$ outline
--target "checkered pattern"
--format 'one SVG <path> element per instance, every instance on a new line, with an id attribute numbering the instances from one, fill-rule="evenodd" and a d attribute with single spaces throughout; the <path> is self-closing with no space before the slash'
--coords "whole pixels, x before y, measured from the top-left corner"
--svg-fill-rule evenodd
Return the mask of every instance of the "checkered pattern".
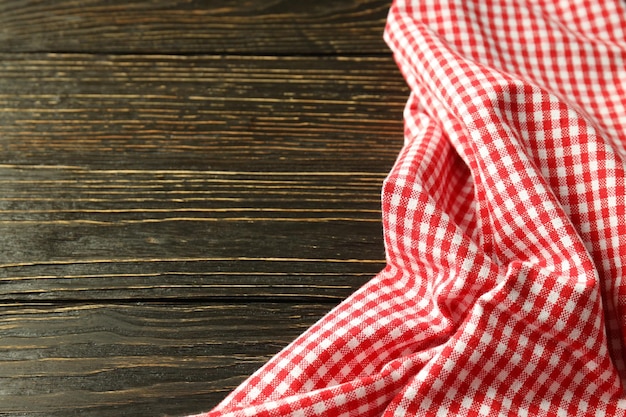
<path id="1" fill-rule="evenodd" d="M 405 109 L 405 145 L 383 187 L 382 204 L 388 266 L 383 271 L 274 358 L 206 416 L 363 416 L 626 415 L 626 191 L 625 187 L 626 127 L 626 3 L 615 0 L 528 0 L 438 0 L 424 1 L 396 0 L 391 9 L 385 37 L 412 92 Z"/>

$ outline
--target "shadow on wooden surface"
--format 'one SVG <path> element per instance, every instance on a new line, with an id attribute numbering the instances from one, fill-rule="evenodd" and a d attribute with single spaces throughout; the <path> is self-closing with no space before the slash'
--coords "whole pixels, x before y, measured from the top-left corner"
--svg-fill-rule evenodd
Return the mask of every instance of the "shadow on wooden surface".
<path id="1" fill-rule="evenodd" d="M 402 112 L 408 91 L 381 38 L 389 1 L 271 1 L 219 2 L 179 1 L 172 2 L 66 1 L 52 2 L 3 1 L 0 5 L 0 320 L 0 416 L 113 416 L 182 415 L 210 409 L 244 378 L 385 266 L 379 197 L 382 183 L 402 143 Z"/>

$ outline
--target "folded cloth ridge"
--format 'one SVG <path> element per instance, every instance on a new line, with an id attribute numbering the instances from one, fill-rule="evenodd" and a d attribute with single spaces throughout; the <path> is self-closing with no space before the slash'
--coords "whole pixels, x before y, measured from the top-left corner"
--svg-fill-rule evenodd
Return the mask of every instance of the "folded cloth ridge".
<path id="1" fill-rule="evenodd" d="M 547 416 L 626 415 L 626 34 L 626 2 L 550 1 L 396 0 L 391 7 L 384 36 L 411 91 L 405 110 L 404 146 L 382 188 L 382 208 L 387 267 L 261 368 L 206 416 L 329 416 L 538 415 Z"/>

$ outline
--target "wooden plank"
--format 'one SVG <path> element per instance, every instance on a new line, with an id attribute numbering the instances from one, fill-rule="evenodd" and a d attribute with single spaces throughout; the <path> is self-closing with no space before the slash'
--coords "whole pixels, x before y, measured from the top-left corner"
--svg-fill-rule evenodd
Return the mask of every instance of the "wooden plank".
<path id="1" fill-rule="evenodd" d="M 26 2 L 22 0 L 4 0 L 0 5 L 0 50 L 7 52 L 49 51 L 78 52 L 199 53 L 309 54 L 349 53 L 368 54 L 388 52 L 382 40 L 382 33 L 387 12 L 391 4 L 390 0 L 320 0 L 307 2 L 292 0 L 254 0 L 242 2 L 224 1 L 163 0 L 139 1 L 113 0 L 63 0 L 52 2 Z"/>
<path id="2" fill-rule="evenodd" d="M 7 164 L 60 165 L 116 169 L 187 169 L 221 171 L 311 171 L 386 172 L 397 153 L 402 135 L 402 111 L 408 91 L 391 57 L 369 58 L 352 58 L 168 56 L 28 55 L 0 55 L 0 156 Z"/>
<path id="3" fill-rule="evenodd" d="M 282 299 L 337 300 L 349 294 L 382 268 L 384 257 L 379 207 L 380 186 L 401 145 L 402 127 L 401 116 L 406 90 L 391 58 L 308 58 L 117 56 L 28 54 L 3 56 L 0 67 L 0 299 L 8 301 L 30 300 L 209 299 L 236 297 Z"/>
<path id="4" fill-rule="evenodd" d="M 7 305 L 0 307 L 0 416 L 117 416 L 182 415 L 210 409 L 247 376 L 329 310 L 332 304 L 247 304 L 237 305 L 170 304 Z"/>
<path id="5" fill-rule="evenodd" d="M 0 300 L 100 300 L 177 299 L 225 299 L 237 297 L 255 299 L 338 300 L 348 295 L 378 272 L 385 265 L 379 222 L 339 221 L 310 222 L 305 220 L 297 221 L 250 220 L 232 221 L 210 219 L 199 223 L 178 219 L 160 223 L 127 226 L 113 219 L 106 224 L 73 224 L 72 220 L 48 225 L 22 225 L 20 221 L 0 227 L 0 251 L 3 260 L 0 264 Z"/>

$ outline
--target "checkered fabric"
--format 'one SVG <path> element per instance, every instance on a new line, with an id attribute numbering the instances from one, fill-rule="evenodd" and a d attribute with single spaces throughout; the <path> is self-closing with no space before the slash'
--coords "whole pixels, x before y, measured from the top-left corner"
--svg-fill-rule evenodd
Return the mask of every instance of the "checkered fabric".
<path id="1" fill-rule="evenodd" d="M 405 145 L 383 186 L 382 201 L 387 267 L 263 367 L 206 416 L 363 416 L 626 415 L 626 188 L 626 35 L 626 2 L 614 0 L 439 0 L 423 1 L 397 0 L 390 10 L 385 37 L 412 92 L 405 109 Z"/>

